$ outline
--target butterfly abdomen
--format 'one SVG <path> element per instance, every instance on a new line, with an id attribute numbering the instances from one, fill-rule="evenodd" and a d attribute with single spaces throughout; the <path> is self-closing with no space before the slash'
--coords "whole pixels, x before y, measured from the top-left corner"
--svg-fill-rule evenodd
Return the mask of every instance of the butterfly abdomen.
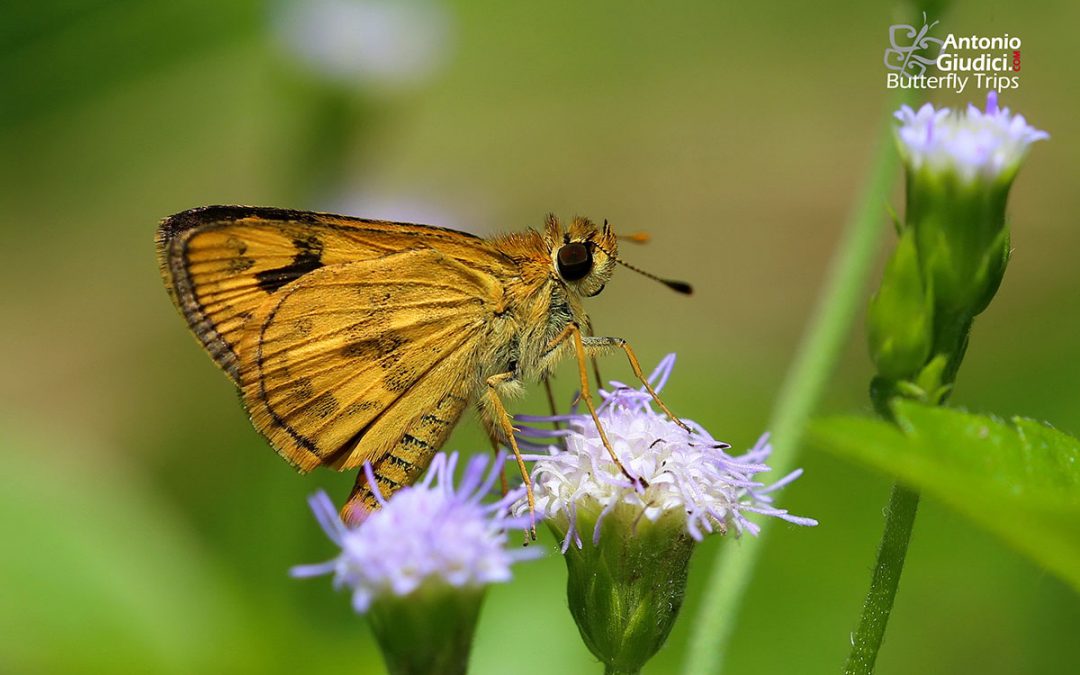
<path id="1" fill-rule="evenodd" d="M 370 465 L 379 493 L 384 500 L 400 489 L 414 483 L 430 464 L 434 456 L 445 441 L 467 404 L 467 398 L 448 393 L 433 410 L 424 414 L 411 424 L 391 448 Z M 365 470 L 361 470 L 351 494 L 342 511 L 343 521 L 351 524 L 359 522 L 369 513 L 379 508 L 379 500 L 367 479 Z"/>

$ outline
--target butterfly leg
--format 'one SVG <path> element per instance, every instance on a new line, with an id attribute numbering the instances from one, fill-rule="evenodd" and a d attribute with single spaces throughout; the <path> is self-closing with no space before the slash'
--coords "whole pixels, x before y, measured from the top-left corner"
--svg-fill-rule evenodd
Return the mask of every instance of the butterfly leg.
<path id="1" fill-rule="evenodd" d="M 500 467 L 500 487 L 501 495 L 504 497 L 509 493 L 509 487 L 505 467 Z M 499 455 L 499 446 L 497 438 L 494 434 L 489 434 L 489 438 L 492 446 L 492 451 L 497 461 Z"/>
<path id="2" fill-rule="evenodd" d="M 622 349 L 627 356 L 634 374 L 643 385 L 661 410 L 674 422 L 688 432 L 692 433 L 691 429 L 679 418 L 675 416 L 660 398 L 644 375 L 637 358 L 631 347 L 625 339 L 613 337 L 585 337 L 584 341 L 586 347 L 603 350 L 615 348 Z"/>
<path id="3" fill-rule="evenodd" d="M 597 385 L 597 387 L 602 389 L 604 386 L 604 381 L 601 375 L 599 367 L 599 361 L 595 353 L 589 355 Z M 585 325 L 586 331 L 585 340 L 595 336 L 594 328 L 590 319 L 587 316 Z"/>
<path id="4" fill-rule="evenodd" d="M 535 513 L 535 501 L 531 479 L 516 440 L 511 419 L 500 398 L 497 389 L 500 384 L 515 377 L 515 372 L 506 372 L 492 376 L 487 379 L 487 397 L 496 422 L 506 438 L 515 456 L 518 467 L 521 473 L 526 490 L 527 501 L 532 521 L 530 529 L 530 536 L 535 542 L 536 538 Z"/>
<path id="5" fill-rule="evenodd" d="M 546 375 L 541 379 L 544 387 L 552 416 L 557 416 L 559 414 L 555 399 L 550 377 Z M 562 424 L 557 420 L 552 422 L 554 427 L 557 431 L 562 428 Z"/>
<path id="6" fill-rule="evenodd" d="M 585 403 L 597 429 L 602 442 L 616 466 L 618 467 L 621 473 L 633 482 L 645 483 L 643 479 L 632 476 L 619 459 L 614 450 L 600 421 L 594 404 L 589 386 L 589 375 L 586 369 L 586 359 L 585 342 L 579 327 L 574 323 L 570 323 L 567 328 L 573 340 L 578 366 L 581 391 L 580 397 Z"/>
<path id="7" fill-rule="evenodd" d="M 551 376 L 546 374 L 542 379 L 552 416 L 557 416 L 560 414 L 556 403 L 551 381 Z M 561 430 L 563 427 L 562 423 L 555 419 L 552 423 L 554 430 Z M 566 450 L 565 438 L 558 438 L 557 443 L 562 449 Z"/>
<path id="8" fill-rule="evenodd" d="M 548 345 L 548 352 L 555 350 L 567 339 L 572 339 L 574 345 L 578 366 L 581 392 L 578 397 L 586 404 L 604 446 L 615 465 L 619 468 L 620 472 L 631 481 L 644 484 L 643 479 L 632 476 L 619 459 L 612 446 L 600 421 L 594 404 L 589 386 L 589 376 L 586 365 L 585 339 L 594 340 L 604 340 L 608 338 L 583 338 L 580 328 L 576 322 L 570 322 Z M 608 346 L 603 344 L 596 344 L 592 352 L 602 351 Z"/>

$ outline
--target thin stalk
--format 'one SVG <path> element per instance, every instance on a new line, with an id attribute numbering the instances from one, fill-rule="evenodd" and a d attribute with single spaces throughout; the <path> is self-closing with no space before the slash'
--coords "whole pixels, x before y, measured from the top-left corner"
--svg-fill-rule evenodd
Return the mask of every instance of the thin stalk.
<path id="1" fill-rule="evenodd" d="M 867 280 L 884 232 L 885 207 L 900 167 L 890 126 L 880 135 L 868 180 L 850 215 L 809 327 L 785 380 L 770 422 L 774 451 L 770 459 L 773 475 L 782 476 L 793 470 L 806 421 L 818 404 L 865 297 Z M 728 547 L 716 556 L 690 640 L 683 672 L 687 675 L 706 675 L 720 672 L 728 651 L 739 609 L 763 546 L 768 523 L 763 521 L 760 536 L 743 538 L 739 547 Z M 890 110 L 895 109 L 897 100 L 890 100 Z"/>
<path id="2" fill-rule="evenodd" d="M 918 492 L 899 483 L 894 483 L 885 513 L 886 517 L 870 587 L 865 598 L 858 626 L 852 638 L 852 647 L 844 667 L 844 675 L 872 675 L 877 656 L 882 644 L 905 562 L 920 496 Z M 969 316 L 959 316 L 947 322 L 944 330 L 939 331 L 937 347 L 944 353 L 950 354 L 950 364 L 944 375 L 945 382 L 952 384 L 965 350 L 972 320 Z M 872 397 L 876 412 L 885 420 L 896 423 L 889 399 Z M 944 397 L 936 402 L 940 406 L 948 396 L 947 392 Z"/>
<path id="3" fill-rule="evenodd" d="M 899 484 L 894 484 L 886 513 L 886 522 L 870 587 L 865 600 L 860 622 L 852 641 L 852 649 L 844 668 L 845 675 L 870 675 L 874 670 L 875 661 L 882 642 L 903 568 L 919 500 L 919 493 Z"/>

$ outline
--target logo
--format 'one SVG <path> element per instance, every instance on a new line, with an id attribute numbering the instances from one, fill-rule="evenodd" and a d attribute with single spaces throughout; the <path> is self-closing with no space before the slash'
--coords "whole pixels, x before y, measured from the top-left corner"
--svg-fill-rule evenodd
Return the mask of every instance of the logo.
<path id="1" fill-rule="evenodd" d="M 960 36 L 950 32 L 944 39 L 930 35 L 939 22 L 928 23 L 924 13 L 921 29 L 905 24 L 892 25 L 889 29 L 889 46 L 884 50 L 887 89 L 948 89 L 962 94 L 969 85 L 976 89 L 992 89 L 998 92 L 1019 88 L 1021 64 L 1021 38 L 1007 34 L 989 37 L 976 35 Z"/>
<path id="2" fill-rule="evenodd" d="M 918 31 L 911 25 L 900 24 L 890 26 L 889 35 L 891 46 L 885 50 L 884 63 L 889 70 L 898 71 L 903 77 L 914 77 L 924 75 L 928 67 L 935 64 L 944 44 L 944 40 L 927 36 L 929 30 L 938 24 L 938 20 L 927 26 L 925 13 L 922 27 Z M 902 45 L 898 42 L 901 32 L 903 37 L 910 41 L 910 45 Z"/>

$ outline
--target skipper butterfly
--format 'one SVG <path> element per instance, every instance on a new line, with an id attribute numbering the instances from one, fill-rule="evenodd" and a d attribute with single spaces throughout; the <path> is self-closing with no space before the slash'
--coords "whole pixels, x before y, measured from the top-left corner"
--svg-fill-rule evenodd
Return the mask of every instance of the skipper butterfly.
<path id="1" fill-rule="evenodd" d="M 600 294 L 618 263 L 685 293 L 692 292 L 686 283 L 660 279 L 620 261 L 613 228 L 576 217 L 565 226 L 550 214 L 543 229 L 485 238 L 443 228 L 282 209 L 236 206 L 209 206 L 179 213 L 163 220 L 156 235 L 158 260 L 170 296 L 207 352 L 239 388 L 253 424 L 283 458 L 303 473 L 322 465 L 344 472 L 368 464 L 383 497 L 418 479 L 467 407 L 475 406 L 490 437 L 513 448 L 532 505 L 531 484 L 502 399 L 520 394 L 525 383 L 543 379 L 568 352 L 577 357 L 582 399 L 596 420 L 584 358 L 620 348 L 659 406 L 677 422 L 646 381 L 631 347 L 621 338 L 592 336 L 582 299 Z M 342 515 L 352 521 L 379 504 L 362 470 Z M 625 471 L 598 421 L 601 438 L 616 464 Z"/>

